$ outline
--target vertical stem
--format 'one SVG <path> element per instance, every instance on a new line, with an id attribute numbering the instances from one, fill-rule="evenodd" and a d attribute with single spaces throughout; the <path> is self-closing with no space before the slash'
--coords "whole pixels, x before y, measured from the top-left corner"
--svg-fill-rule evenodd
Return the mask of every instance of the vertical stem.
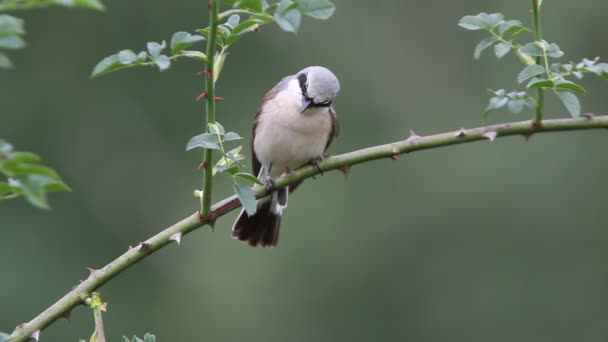
<path id="1" fill-rule="evenodd" d="M 216 43 L 218 19 L 218 14 L 219 0 L 210 0 L 209 5 L 209 34 L 206 53 L 207 59 L 207 69 L 206 86 L 205 90 L 207 95 L 205 103 L 206 105 L 206 112 L 205 131 L 209 130 L 208 123 L 215 123 L 215 114 L 214 63 L 216 48 Z M 211 211 L 212 179 L 213 156 L 211 149 L 204 149 L 204 171 L 203 190 L 200 213 L 204 216 L 210 215 Z"/>
<path id="2" fill-rule="evenodd" d="M 538 42 L 542 41 L 542 36 L 540 28 L 540 0 L 532 0 L 534 21 L 535 40 Z M 535 123 L 539 125 L 542 120 L 544 103 L 544 94 L 545 90 L 541 87 L 539 87 L 537 93 L 537 102 L 535 116 Z M 536 59 L 536 64 L 540 65 L 542 62 L 540 55 Z"/>

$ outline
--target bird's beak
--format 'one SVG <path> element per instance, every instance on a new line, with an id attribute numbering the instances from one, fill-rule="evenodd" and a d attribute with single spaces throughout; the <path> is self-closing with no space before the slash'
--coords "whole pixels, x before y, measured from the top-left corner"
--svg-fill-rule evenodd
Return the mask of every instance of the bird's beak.
<path id="1" fill-rule="evenodd" d="M 302 113 L 308 109 L 312 104 L 312 99 L 306 99 L 304 96 L 302 99 L 302 109 L 301 113 Z"/>

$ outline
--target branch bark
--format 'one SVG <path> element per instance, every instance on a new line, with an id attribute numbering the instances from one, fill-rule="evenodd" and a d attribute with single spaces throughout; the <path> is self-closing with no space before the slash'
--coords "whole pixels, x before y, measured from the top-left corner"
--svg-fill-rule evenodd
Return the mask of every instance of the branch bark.
<path id="1" fill-rule="evenodd" d="M 326 158 L 319 166 L 322 171 L 341 169 L 346 175 L 351 166 L 379 159 L 388 158 L 396 159 L 402 154 L 429 149 L 483 140 L 492 141 L 497 138 L 515 135 L 521 135 L 528 138 L 537 133 L 608 128 L 608 115 L 598 116 L 589 115 L 579 118 L 544 120 L 541 125 L 532 121 L 523 121 L 454 131 L 426 136 L 418 136 L 412 131 L 407 139 L 366 148 Z M 18 325 L 8 341 L 26 341 L 31 337 L 39 335 L 42 330 L 60 318 L 68 316 L 72 308 L 80 304 L 94 291 L 133 265 L 172 242 L 179 243 L 183 236 L 207 224 L 213 226 L 216 219 L 239 207 L 241 205 L 235 195 L 214 204 L 210 215 L 204 216 L 194 213 L 134 247 L 130 247 L 126 252 L 102 268 L 95 270 L 91 269 L 90 276 L 43 312 L 29 322 Z M 309 178 L 320 172 L 314 166 L 305 166 L 291 174 L 276 180 L 276 187 L 282 187 Z M 258 188 L 255 193 L 258 198 L 266 196 L 268 191 L 264 188 Z"/>

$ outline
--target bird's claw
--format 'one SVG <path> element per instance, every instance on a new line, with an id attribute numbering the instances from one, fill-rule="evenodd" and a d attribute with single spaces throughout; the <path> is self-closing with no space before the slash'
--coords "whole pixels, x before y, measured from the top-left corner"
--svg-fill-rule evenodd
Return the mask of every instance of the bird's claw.
<path id="1" fill-rule="evenodd" d="M 265 186 L 268 192 L 269 192 L 273 191 L 276 187 L 275 180 L 270 176 L 266 176 L 263 180 Z"/>
<path id="2" fill-rule="evenodd" d="M 319 163 L 323 161 L 323 157 L 322 156 L 318 156 L 318 157 L 311 159 L 310 163 L 316 168 L 319 173 L 323 176 L 323 171 L 320 166 Z M 314 180 L 314 177 L 313 178 Z"/>

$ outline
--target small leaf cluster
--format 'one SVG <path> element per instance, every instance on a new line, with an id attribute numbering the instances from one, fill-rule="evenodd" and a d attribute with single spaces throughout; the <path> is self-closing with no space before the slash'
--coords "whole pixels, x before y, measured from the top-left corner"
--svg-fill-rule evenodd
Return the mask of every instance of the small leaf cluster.
<path id="1" fill-rule="evenodd" d="M 25 33 L 23 22 L 23 20 L 6 14 L 0 14 L 0 68 L 7 69 L 14 67 L 9 57 L 1 50 L 11 50 L 24 48 L 26 44 L 22 37 Z"/>
<path id="2" fill-rule="evenodd" d="M 172 36 L 169 55 L 161 53 L 166 47 L 166 42 L 148 42 L 146 51 L 136 53 L 131 50 L 123 50 L 105 58 L 96 65 L 91 75 L 92 79 L 110 72 L 136 66 L 157 66 L 161 72 L 170 67 L 172 61 L 181 57 L 185 57 L 200 60 L 206 63 L 214 63 L 214 82 L 217 80 L 222 70 L 229 47 L 246 34 L 252 32 L 259 32 L 262 25 L 276 22 L 282 30 L 289 32 L 296 32 L 300 25 L 302 16 L 307 16 L 319 19 L 327 19 L 333 15 L 336 7 L 328 0 L 283 0 L 270 4 L 265 0 L 222 0 L 233 8 L 218 14 L 218 19 L 220 23 L 217 28 L 216 44 L 220 49 L 213 61 L 208 61 L 205 54 L 200 51 L 183 50 L 192 44 L 209 37 L 210 27 L 195 30 L 196 35 L 185 32 L 177 32 Z"/>
<path id="3" fill-rule="evenodd" d="M 246 157 L 241 154 L 242 146 L 238 146 L 228 151 L 226 151 L 223 143 L 243 139 L 237 133 L 231 132 L 226 132 L 223 126 L 220 123 L 216 122 L 208 125 L 209 132 L 203 133 L 190 139 L 185 149 L 188 150 L 199 148 L 208 149 L 216 151 L 222 156 L 213 167 L 213 175 L 224 173 L 231 176 L 233 183 L 233 188 L 243 206 L 249 215 L 253 215 L 256 211 L 257 206 L 254 192 L 251 187 L 239 183 L 239 179 L 256 184 L 262 185 L 263 184 L 258 178 L 251 174 L 240 171 L 240 167 L 245 166 L 240 162 Z M 196 191 L 195 195 L 202 198 L 200 191 Z"/>
<path id="4" fill-rule="evenodd" d="M 10 69 L 14 67 L 11 60 L 3 50 L 14 50 L 24 48 L 26 44 L 22 37 L 25 34 L 24 23 L 22 19 L 6 14 L 0 14 L 0 69 Z M 99 10 L 105 9 L 99 0 L 40 0 L 36 1 L 26 0 L 0 0 L 0 12 L 12 10 L 24 10 L 45 7 L 55 6 L 74 7 L 78 7 Z"/>
<path id="5" fill-rule="evenodd" d="M 28 152 L 18 152 L 13 150 L 13 146 L 7 142 L 0 139 L 0 172 L 7 177 L 7 181 L 0 181 L 0 200 L 12 199 L 22 196 L 34 206 L 45 209 L 49 208 L 46 192 L 56 192 L 71 191 L 69 187 L 63 182 L 57 172 L 49 167 L 40 164 L 40 157 L 34 153 Z"/>
<path id="6" fill-rule="evenodd" d="M 204 53 L 194 50 L 185 50 L 194 43 L 205 40 L 203 36 L 191 34 L 187 32 L 180 31 L 173 34 L 170 43 L 169 55 L 162 53 L 167 47 L 166 41 L 159 42 L 147 42 L 147 50 L 136 53 L 130 49 L 122 50 L 101 60 L 94 68 L 90 78 L 94 78 L 118 70 L 138 66 L 156 66 L 161 72 L 169 68 L 172 60 L 183 57 L 206 61 L 206 57 Z"/>
<path id="7" fill-rule="evenodd" d="M 503 15 L 499 13 L 480 13 L 476 15 L 463 16 L 458 25 L 468 30 L 484 30 L 490 35 L 478 43 L 474 52 L 474 58 L 479 59 L 483 51 L 494 45 L 494 53 L 498 58 L 502 58 L 513 50 L 525 66 L 519 73 L 517 77 L 517 82 L 525 86 L 525 91 L 513 91 L 508 93 L 503 89 L 491 91 L 492 96 L 484 113 L 486 117 L 491 110 L 506 107 L 513 113 L 519 113 L 525 108 L 533 110 L 539 105 L 531 96 L 527 94 L 528 90 L 535 89 L 550 90 L 559 98 L 571 116 L 578 117 L 581 113 L 581 106 L 577 94 L 585 94 L 585 89 L 571 79 L 574 78 L 578 80 L 582 79 L 585 73 L 591 73 L 608 79 L 608 63 L 598 63 L 599 56 L 592 60 L 585 58 L 580 63 L 549 63 L 549 58 L 556 59 L 563 57 L 564 53 L 557 44 L 541 40 L 520 44 L 515 41 L 524 33 L 532 31 L 525 27 L 517 20 L 505 20 Z"/>
<path id="8" fill-rule="evenodd" d="M 125 336 L 123 336 L 123 342 L 154 342 L 157 340 L 156 339 L 155 335 L 148 333 L 146 333 L 142 339 L 136 336 L 134 336 L 130 339 Z"/>

